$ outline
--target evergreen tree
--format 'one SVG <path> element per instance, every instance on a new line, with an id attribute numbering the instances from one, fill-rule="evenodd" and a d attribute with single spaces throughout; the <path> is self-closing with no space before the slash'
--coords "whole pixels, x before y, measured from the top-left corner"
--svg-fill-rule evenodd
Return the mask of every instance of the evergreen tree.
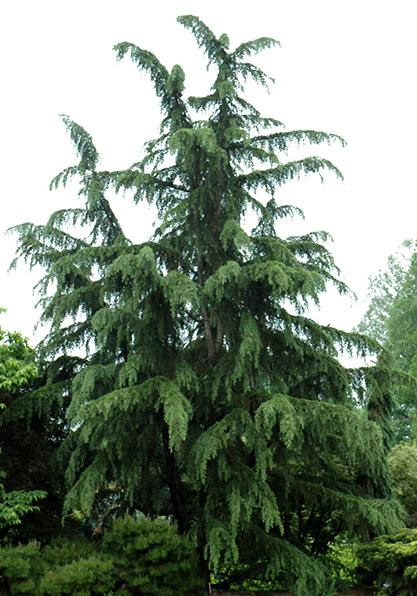
<path id="1" fill-rule="evenodd" d="M 393 488 L 400 502 L 403 506 L 407 514 L 406 522 L 409 527 L 416 527 L 417 517 L 417 447 L 415 442 L 408 441 L 404 441 L 394 446 L 390 454 L 388 459 L 392 475 L 393 484 Z"/>
<path id="2" fill-rule="evenodd" d="M 381 342 L 390 360 L 390 365 L 394 372 L 395 379 L 393 395 L 394 405 L 391 417 L 393 426 L 395 443 L 411 438 L 415 429 L 417 386 L 416 382 L 417 378 L 417 257 L 415 242 L 407 241 L 402 245 L 403 250 L 389 257 L 386 268 L 370 279 L 369 288 L 370 305 L 358 327 L 360 331 Z"/>
<path id="3" fill-rule="evenodd" d="M 377 274 L 369 277 L 368 290 L 369 305 L 358 326 L 359 331 L 370 336 L 378 341 L 382 344 L 386 343 L 388 334 L 387 323 L 394 300 L 404 284 L 406 279 L 407 272 L 410 266 L 412 257 L 416 248 L 416 243 L 410 240 L 406 240 L 396 252 L 388 257 L 386 265 L 383 269 L 379 270 Z"/>
<path id="4" fill-rule="evenodd" d="M 78 175 L 84 207 L 54 213 L 46 226 L 20 225 L 19 253 L 32 265 L 42 265 L 48 270 L 42 282 L 42 320 L 52 326 L 43 348 L 48 357 L 66 354 L 76 346 L 88 349 L 73 382 L 68 418 L 72 432 L 60 448 L 58 460 L 65 465 L 68 490 L 65 508 L 91 511 L 98 490 L 116 481 L 125 500 L 146 514 L 175 515 L 180 531 L 196 535 L 203 569 L 215 569 L 238 561 L 260 567 L 265 578 L 283 579 L 295 594 L 324 594 L 327 579 L 320 558 L 337 534 L 386 531 L 397 524 L 397 506 L 389 489 L 383 432 L 390 409 L 390 396 L 379 382 L 385 371 L 374 369 L 347 370 L 337 360 L 339 349 L 366 354 L 374 346 L 360 335 L 319 325 L 305 314 L 309 304 L 318 302 L 329 281 L 345 292 L 322 232 L 284 238 L 279 235 L 279 220 L 297 213 L 295 208 L 277 203 L 276 194 L 281 185 L 305 174 L 341 173 L 330 161 L 314 156 L 286 162 L 286 150 L 293 144 L 345 143 L 339 136 L 313 131 L 285 131 L 279 121 L 265 117 L 241 95 L 246 81 L 251 79 L 267 88 L 269 78 L 247 58 L 278 43 L 264 37 L 241 45 L 231 52 L 227 35 L 216 36 L 196 17 L 188 15 L 177 20 L 192 32 L 215 76 L 208 96 L 183 98 L 185 75 L 178 64 L 169 72 L 152 53 L 125 41 L 115 47 L 119 60 L 127 56 L 151 77 L 163 114 L 160 137 L 145 144 L 145 158 L 123 172 L 97 172 L 98 153 L 88 132 L 65 116 L 64 121 L 79 154 L 79 163 L 56 176 L 53 187 Z M 135 202 L 155 202 L 160 224 L 151 240 L 139 245 L 126 239 L 106 195 L 112 185 L 119 191 L 133 189 Z M 82 240 L 67 228 L 78 222 L 90 233 Z M 242 223 L 247 213 L 257 219 L 252 232 Z"/>

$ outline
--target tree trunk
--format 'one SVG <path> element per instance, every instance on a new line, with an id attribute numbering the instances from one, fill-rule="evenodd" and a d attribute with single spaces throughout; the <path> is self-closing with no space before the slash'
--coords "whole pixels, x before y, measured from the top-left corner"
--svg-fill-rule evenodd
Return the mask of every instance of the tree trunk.
<path id="1" fill-rule="evenodd" d="M 163 424 L 162 433 L 167 479 L 167 483 L 169 488 L 174 514 L 178 524 L 178 529 L 181 534 L 185 533 L 189 528 L 189 519 L 184 501 L 184 495 L 182 494 L 182 490 L 180 476 L 174 453 L 173 454 L 169 447 L 169 441 L 168 430 L 165 424 Z"/>

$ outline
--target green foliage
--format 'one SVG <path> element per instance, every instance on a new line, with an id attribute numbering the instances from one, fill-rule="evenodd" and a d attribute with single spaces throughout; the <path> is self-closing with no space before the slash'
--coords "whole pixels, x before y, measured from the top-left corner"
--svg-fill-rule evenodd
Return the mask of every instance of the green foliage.
<path id="1" fill-rule="evenodd" d="M 17 228 L 20 257 L 47 270 L 39 285 L 43 322 L 51 326 L 42 350 L 49 359 L 67 357 L 74 348 L 85 348 L 85 356 L 64 371 L 68 397 L 67 426 L 72 430 L 57 451 L 56 462 L 66 470 L 66 511 L 79 510 L 89 515 L 101 490 L 114 481 L 126 505 L 154 516 L 174 516 L 181 532 L 196 536 L 200 567 L 205 576 L 225 566 L 263 564 L 266 579 L 284 582 L 297 595 L 323 595 L 328 588 L 328 570 L 322 558 L 338 535 L 369 535 L 398 528 L 400 508 L 390 489 L 386 452 L 389 438 L 390 394 L 385 365 L 348 370 L 338 362 L 339 351 L 379 356 L 379 346 L 360 335 L 322 326 L 307 316 L 310 302 L 318 303 L 329 282 L 346 292 L 326 243 L 329 235 L 321 232 L 286 238 L 277 235 L 279 219 L 298 213 L 296 208 L 276 202 L 278 188 L 306 174 L 342 174 L 329 160 L 312 155 L 290 163 L 284 154 L 294 144 L 344 143 L 340 136 L 312 131 L 284 131 L 279 120 L 263 117 L 242 95 L 250 79 L 266 87 L 271 79 L 245 57 L 278 44 L 267 37 L 244 43 L 231 52 L 227 35 L 218 37 L 198 18 L 189 14 L 177 20 L 193 33 L 215 76 L 207 96 L 184 98 L 184 72 L 176 65 L 170 73 L 150 52 L 125 41 L 115 47 L 118 59 L 130 56 L 137 67 L 150 76 L 162 109 L 161 136 L 145 144 L 144 158 L 123 172 L 98 172 L 98 153 L 88 132 L 65 116 L 65 124 L 78 153 L 79 163 L 61 172 L 53 182 L 54 187 L 77 176 L 83 207 L 54 213 L 44 227 L 25 224 Z M 135 203 L 145 200 L 156 204 L 160 224 L 150 241 L 137 245 L 126 239 L 106 194 L 110 188 L 133 191 Z M 83 225 L 85 237 L 74 236 L 73 222 Z M 244 223 L 248 213 L 256 220 L 252 231 Z"/>
<path id="2" fill-rule="evenodd" d="M 407 269 L 404 282 L 394 300 L 387 323 L 389 345 L 393 351 L 393 355 L 400 369 L 406 372 L 410 372 L 413 376 L 417 376 L 417 365 L 416 361 L 417 347 L 416 331 L 417 317 L 417 300 L 416 296 L 417 280 L 417 253 L 414 253 L 411 259 L 409 268 Z"/>
<path id="3" fill-rule="evenodd" d="M 34 542 L 25 545 L 0 547 L 0 583 L 3 593 L 10 594 L 35 594 L 37 590 L 38 581 L 44 570 L 44 564 L 41 557 L 40 543 Z"/>
<path id="4" fill-rule="evenodd" d="M 333 581 L 338 592 L 347 592 L 357 585 L 357 568 L 358 564 L 357 547 L 357 543 L 352 541 L 347 541 L 342 539 L 336 541 L 330 548 L 326 561 L 330 568 Z"/>
<path id="5" fill-rule="evenodd" d="M 410 518 L 416 520 L 417 516 L 417 447 L 414 442 L 404 442 L 395 446 L 390 453 L 388 459 L 391 469 L 393 484 L 393 488 L 400 502 L 406 511 Z"/>
<path id="6" fill-rule="evenodd" d="M 31 381 L 38 376 L 38 370 L 35 361 L 35 351 L 29 347 L 28 340 L 17 332 L 7 332 L 0 328 L 0 403 L 5 392 L 12 392 L 21 389 Z"/>
<path id="7" fill-rule="evenodd" d="M 35 351 L 29 347 L 27 339 L 17 332 L 7 332 L 0 328 L 0 406 L 3 411 L 0 416 L 4 417 L 5 406 L 10 404 L 10 397 L 12 393 L 18 393 L 38 376 L 38 369 L 35 360 Z M 39 507 L 33 504 L 46 496 L 46 492 L 42 490 L 28 491 L 18 490 L 6 491 L 2 479 L 6 478 L 6 473 L 0 469 L 0 532 L 13 526 L 21 524 L 21 517 L 30 512 L 38 511 Z"/>
<path id="8" fill-rule="evenodd" d="M 399 250 L 388 257 L 385 268 L 380 270 L 376 275 L 370 277 L 368 289 L 369 306 L 358 327 L 360 331 L 373 337 L 381 343 L 385 343 L 387 339 L 387 323 L 394 300 L 403 285 L 405 281 L 407 271 L 410 265 L 411 259 L 416 246 L 414 242 L 409 240 L 404 242 Z"/>
<path id="9" fill-rule="evenodd" d="M 0 490 L 2 497 L 0 501 L 0 537 L 9 541 L 24 541 L 36 539 L 43 541 L 48 540 L 57 533 L 63 532 L 60 517 L 62 502 L 53 490 L 58 488 L 57 482 L 52 482 L 48 460 L 53 448 L 46 435 L 45 428 L 40 425 L 38 421 L 34 422 L 31 430 L 27 428 L 25 421 L 4 424 L 0 429 L 0 440 L 3 446 L 0 456 L 3 479 L 0 483 L 5 485 Z M 16 523 L 24 513 L 23 523 Z M 6 525 L 6 519 L 8 524 L 13 521 L 13 525 Z M 9 414 L 9 410 L 5 410 L 5 415 Z"/>
<path id="10" fill-rule="evenodd" d="M 358 328 L 362 332 L 368 334 L 382 343 L 390 357 L 395 380 L 393 419 L 395 443 L 410 438 L 415 427 L 417 384 L 417 340 L 415 331 L 417 323 L 417 263 L 416 242 L 407 241 L 403 243 L 402 250 L 389 257 L 386 268 L 370 279 L 369 288 L 370 305 Z"/>
<path id="11" fill-rule="evenodd" d="M 27 594 L 33 596 L 40 594 L 90 594 L 88 583 L 82 585 L 94 572 L 95 568 L 98 572 L 95 577 L 96 581 L 100 579 L 97 574 L 102 571 L 103 566 L 95 557 L 95 546 L 85 540 L 75 539 L 60 539 L 43 548 L 38 542 L 31 542 L 26 545 L 8 546 L 0 548 L 0 585 L 7 594 Z M 70 569 L 72 565 L 80 572 L 71 574 Z M 72 588 L 69 584 L 72 576 Z M 90 572 L 85 568 L 90 567 Z M 92 594 L 105 592 L 93 592 Z"/>
<path id="12" fill-rule="evenodd" d="M 53 570 L 47 571 L 43 576 L 39 584 L 39 593 L 50 596 L 59 596 L 67 594 L 71 596 L 84 596 L 110 594 L 115 584 L 115 572 L 113 562 L 98 555 L 93 555 L 86 559 L 79 559 Z"/>
<path id="13" fill-rule="evenodd" d="M 367 585 L 376 587 L 378 595 L 405 596 L 415 596 L 417 589 L 417 530 L 408 529 L 396 534 L 379 536 L 367 545 L 363 545 L 358 548 L 358 555 L 359 563 L 358 570 L 359 578 Z"/>
<path id="14" fill-rule="evenodd" d="M 173 596 L 190 592 L 197 595 L 203 584 L 199 576 L 194 547 L 183 537 L 178 535 L 177 529 L 167 521 L 161 519 L 153 521 L 146 519 L 139 521 L 126 517 L 115 522 L 112 530 L 105 534 L 102 543 L 94 543 L 79 539 L 60 539 L 43 548 L 36 541 L 24 546 L 0 547 L 0 587 L 8 594 L 18 594 L 60 596 L 64 594 L 82 596 L 111 594 L 146 596 L 152 595 Z"/>
<path id="15" fill-rule="evenodd" d="M 38 500 L 45 498 L 46 492 L 42 490 L 30 491 L 12 491 L 6 492 L 3 485 L 0 481 L 0 531 L 6 528 L 20 524 L 21 524 L 21 517 L 30 512 L 39 511 L 39 507 L 33 504 Z M 0 471 L 0 479 L 6 475 Z"/>
<path id="16" fill-rule="evenodd" d="M 104 535 L 102 549 L 104 553 L 113 557 L 118 577 L 131 593 L 146 596 L 150 595 L 173 596 L 190 592 L 197 593 L 204 585 L 199 575 L 195 548 L 183 537 L 179 535 L 176 527 L 165 520 L 159 519 L 154 520 L 146 519 L 138 521 L 128 517 L 114 521 L 113 529 Z"/>
<path id="17" fill-rule="evenodd" d="M 67 538 L 62 536 L 52 540 L 50 543 L 42 548 L 42 557 L 48 567 L 53 567 L 67 564 L 82 558 L 85 559 L 94 554 L 97 550 L 93 542 L 91 542 L 81 537 L 75 537 Z"/>

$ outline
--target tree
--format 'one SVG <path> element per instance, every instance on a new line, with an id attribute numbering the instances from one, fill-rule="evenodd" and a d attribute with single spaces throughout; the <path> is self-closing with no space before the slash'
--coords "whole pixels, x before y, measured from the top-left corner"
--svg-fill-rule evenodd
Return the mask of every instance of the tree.
<path id="1" fill-rule="evenodd" d="M 389 257 L 386 268 L 370 279 L 369 288 L 370 305 L 358 327 L 359 331 L 366 333 L 382 343 L 391 360 L 391 368 L 396 371 L 394 395 L 394 406 L 392 418 L 396 443 L 412 436 L 416 413 L 417 380 L 417 256 L 415 242 L 405 241 L 401 251 Z"/>
<path id="2" fill-rule="evenodd" d="M 39 507 L 33 504 L 38 500 L 44 498 L 46 495 L 45 491 L 40 490 L 34 491 L 6 491 L 4 485 L 1 481 L 7 475 L 0 469 L 0 532 L 5 529 L 9 530 L 13 526 L 21 524 L 21 517 L 30 512 L 38 511 Z"/>
<path id="3" fill-rule="evenodd" d="M 407 372 L 417 373 L 416 361 L 417 347 L 417 253 L 413 253 L 409 266 L 405 272 L 404 280 L 395 297 L 392 304 L 387 321 L 387 338 L 389 347 L 392 349 L 394 359 L 398 364 L 399 368 Z"/>
<path id="4" fill-rule="evenodd" d="M 305 312 L 311 302 L 317 303 L 329 282 L 345 293 L 323 232 L 282 238 L 276 232 L 280 219 L 298 213 L 292 206 L 279 205 L 274 195 L 281 185 L 304 174 L 341 173 L 330 161 L 314 156 L 288 162 L 284 155 L 291 144 L 343 143 L 339 136 L 316 131 L 284 131 L 279 121 L 265 117 L 241 95 L 246 81 L 251 79 L 266 87 L 270 79 L 246 58 L 278 43 L 266 37 L 242 44 L 230 52 L 228 36 L 217 37 L 196 17 L 188 15 L 177 20 L 191 31 L 216 75 L 208 96 L 183 98 L 185 75 L 178 64 L 169 72 L 152 53 L 125 41 L 115 47 L 119 60 L 129 55 L 138 68 L 151 76 L 162 110 L 161 136 L 145 145 L 145 158 L 123 172 L 98 172 L 98 153 L 89 134 L 67 116 L 62 117 L 80 158 L 78 164 L 60 172 L 51 185 L 65 184 L 71 176 L 78 176 L 84 207 L 56 212 L 45 226 L 19 226 L 19 256 L 48 270 L 41 283 L 42 320 L 52 326 L 43 350 L 50 356 L 65 354 L 78 346 L 88 351 L 74 379 L 68 417 L 72 432 L 59 449 L 58 460 L 67 470 L 66 509 L 91 510 L 98 490 L 115 481 L 124 499 L 146 514 L 175 516 L 181 532 L 196 535 L 202 570 L 215 569 L 238 561 L 262 568 L 265 578 L 283 578 L 296 594 L 322 594 L 326 588 L 325 568 L 319 558 L 338 534 L 386 531 L 398 524 L 398 508 L 388 485 L 385 424 L 391 405 L 382 367 L 347 371 L 337 360 L 338 348 L 365 354 L 376 345 L 356 333 L 347 333 L 315 323 Z M 159 225 L 151 240 L 139 245 L 127 240 L 107 197 L 110 188 L 134 192 L 134 201 L 153 201 L 159 209 Z M 90 232 L 86 238 L 77 237 L 67 228 L 77 222 Z M 257 220 L 251 232 L 244 227 L 243 219 L 248 213 Z"/>
<path id="5" fill-rule="evenodd" d="M 4 482 L 3 490 L 9 495 L 27 495 L 40 494 L 47 495 L 42 501 L 40 508 L 34 507 L 27 510 L 36 512 L 25 517 L 25 523 L 13 528 L 13 532 L 7 532 L 8 539 L 23 541 L 35 539 L 45 542 L 58 533 L 62 532 L 61 516 L 62 512 L 63 492 L 61 488 L 63 481 L 62 475 L 57 474 L 51 475 L 50 459 L 52 454 L 69 431 L 65 418 L 65 409 L 69 399 L 69 381 L 74 375 L 71 363 L 78 359 L 65 356 L 58 358 L 52 363 L 45 363 L 40 357 L 39 352 L 29 346 L 27 339 L 17 332 L 7 332 L 0 329 L 0 401 L 4 407 L 0 413 L 0 465 Z"/>
<path id="6" fill-rule="evenodd" d="M 389 462 L 392 472 L 393 486 L 394 490 L 397 495 L 399 500 L 405 509 L 409 517 L 408 522 L 415 526 L 417 513 L 417 446 L 413 443 L 409 441 L 396 444 L 389 455 Z"/>
<path id="7" fill-rule="evenodd" d="M 38 373 L 34 358 L 34 350 L 30 348 L 26 339 L 17 332 L 6 332 L 0 326 L 0 410 L 4 410 L 11 394 L 29 383 Z M 33 503 L 45 497 L 46 493 L 42 490 L 26 491 L 21 490 L 7 491 L 2 481 L 6 478 L 6 473 L 0 469 L 0 532 L 8 531 L 10 527 L 21 524 L 21 516 L 40 509 Z M 0 308 L 0 312 L 5 310 Z"/>
<path id="8" fill-rule="evenodd" d="M 367 310 L 358 326 L 359 331 L 372 337 L 383 344 L 387 341 L 387 321 L 395 298 L 405 281 L 406 273 L 410 265 L 411 258 L 416 247 L 414 242 L 406 240 L 398 251 L 388 257 L 386 267 L 382 269 L 374 276 L 370 276 L 368 282 L 368 293 L 369 305 Z"/>
<path id="9" fill-rule="evenodd" d="M 7 394 L 22 388 L 35 378 L 38 374 L 38 370 L 34 361 L 35 351 L 29 347 L 27 339 L 17 332 L 7 332 L 0 327 L 0 403 L 7 401 Z M 0 308 L 0 313 L 6 309 Z"/>

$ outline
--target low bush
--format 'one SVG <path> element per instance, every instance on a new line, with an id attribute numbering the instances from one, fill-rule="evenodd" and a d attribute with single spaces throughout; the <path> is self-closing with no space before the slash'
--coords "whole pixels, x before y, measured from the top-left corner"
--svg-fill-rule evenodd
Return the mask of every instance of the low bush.
<path id="1" fill-rule="evenodd" d="M 195 551 L 189 541 L 177 533 L 176 527 L 164 520 L 137 520 L 127 517 L 114 522 L 113 529 L 105 533 L 101 543 L 84 540 L 58 539 L 42 549 L 40 543 L 34 542 L 25 545 L 0 547 L 0 595 L 54 596 L 82 596 L 114 594 L 118 596 L 179 596 L 189 593 L 198 594 L 202 584 L 199 577 Z"/>
<path id="2" fill-rule="evenodd" d="M 94 555 L 95 549 L 94 545 L 83 539 L 70 540 L 61 538 L 54 541 L 48 546 L 42 548 L 39 542 L 31 542 L 26 545 L 0 547 L 0 586 L 4 594 L 43 594 L 39 586 L 45 574 L 52 574 L 69 564 L 73 564 L 81 559 L 85 559 Z M 54 592 L 58 595 L 62 592 Z"/>
<path id="3" fill-rule="evenodd" d="M 42 549 L 42 558 L 49 568 L 67 564 L 82 558 L 86 558 L 96 553 L 97 549 L 93 543 L 84 538 L 67 538 L 61 537 L 55 539 L 48 545 Z"/>
<path id="4" fill-rule="evenodd" d="M 335 586 L 338 592 L 347 592 L 357 584 L 357 575 L 356 571 L 358 563 L 357 552 L 357 543 L 347 540 L 337 540 L 330 548 L 326 556 L 325 562 L 328 567 Z"/>
<path id="5" fill-rule="evenodd" d="M 99 555 L 95 555 L 84 559 L 80 559 L 46 572 L 39 583 L 39 594 L 47 596 L 62 596 L 66 595 L 75 596 L 79 596 L 102 595 L 107 594 L 114 588 L 117 578 L 113 562 L 110 558 L 104 558 Z"/>
<path id="6" fill-rule="evenodd" d="M 195 551 L 188 540 L 178 534 L 175 526 L 162 519 L 137 521 L 130 517 L 125 517 L 114 522 L 112 530 L 104 535 L 102 543 L 102 551 L 112 558 L 122 584 L 126 585 L 131 594 L 143 595 L 174 596 L 192 591 L 195 595 L 202 586 L 199 576 Z"/>
<path id="7" fill-rule="evenodd" d="M 417 446 L 410 440 L 397 444 L 392 450 L 389 455 L 388 460 L 390 466 L 393 483 L 393 489 L 398 499 L 404 508 L 407 515 L 406 522 L 409 527 L 415 527 L 417 519 Z"/>
<path id="8" fill-rule="evenodd" d="M 417 529 L 405 529 L 393 535 L 385 535 L 375 538 L 370 544 L 362 545 L 358 548 L 358 553 L 359 564 L 357 569 L 359 578 L 364 584 L 375 587 L 378 595 L 391 596 L 415 596 L 417 592 Z"/>
<path id="9" fill-rule="evenodd" d="M 37 588 L 39 579 L 45 571 L 45 564 L 42 558 L 41 548 L 40 543 L 32 542 L 26 545 L 8 546 L 0 548 L 0 587 L 1 593 L 12 594 L 34 594 L 38 593 Z"/>

